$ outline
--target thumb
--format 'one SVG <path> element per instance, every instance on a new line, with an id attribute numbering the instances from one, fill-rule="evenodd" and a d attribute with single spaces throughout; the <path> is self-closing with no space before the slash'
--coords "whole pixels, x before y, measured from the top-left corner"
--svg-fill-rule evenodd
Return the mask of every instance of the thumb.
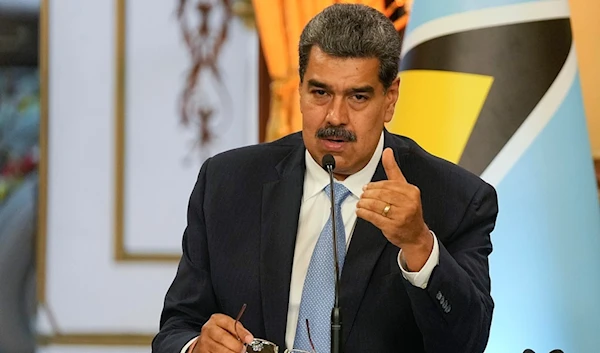
<path id="1" fill-rule="evenodd" d="M 383 152 L 382 159 L 382 163 L 387 176 L 389 180 L 398 180 L 406 182 L 406 180 L 397 163 L 394 157 L 393 149 L 387 147 Z"/>
<path id="2" fill-rule="evenodd" d="M 238 321 L 237 328 L 237 333 L 239 336 L 242 342 L 249 344 L 254 340 L 254 336 L 239 322 Z"/>
<path id="3" fill-rule="evenodd" d="M 219 327 L 228 332 L 235 337 L 239 337 L 241 341 L 248 344 L 252 342 L 254 339 L 253 335 L 247 330 L 241 322 L 236 320 L 226 315 L 222 314 L 216 314 L 214 324 Z"/>

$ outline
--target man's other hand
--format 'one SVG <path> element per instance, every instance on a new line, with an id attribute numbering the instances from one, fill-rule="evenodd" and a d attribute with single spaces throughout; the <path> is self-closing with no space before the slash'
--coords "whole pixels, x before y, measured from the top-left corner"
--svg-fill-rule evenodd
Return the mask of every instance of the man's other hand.
<path id="1" fill-rule="evenodd" d="M 198 338 L 196 343 L 191 351 L 193 353 L 235 353 L 246 352 L 244 343 L 249 344 L 254 340 L 253 335 L 239 322 L 235 326 L 235 320 L 227 315 L 219 314 L 214 314 L 204 325 Z M 238 335 L 241 341 L 237 339 Z"/>

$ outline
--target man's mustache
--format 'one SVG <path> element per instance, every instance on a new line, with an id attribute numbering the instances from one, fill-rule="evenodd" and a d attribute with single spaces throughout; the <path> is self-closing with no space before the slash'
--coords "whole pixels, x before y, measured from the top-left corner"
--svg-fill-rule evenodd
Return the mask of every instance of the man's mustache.
<path id="1" fill-rule="evenodd" d="M 356 135 L 352 132 L 341 127 L 334 126 L 330 126 L 325 128 L 321 128 L 317 131 L 315 136 L 320 139 L 330 139 L 341 140 L 349 142 L 356 142 Z"/>

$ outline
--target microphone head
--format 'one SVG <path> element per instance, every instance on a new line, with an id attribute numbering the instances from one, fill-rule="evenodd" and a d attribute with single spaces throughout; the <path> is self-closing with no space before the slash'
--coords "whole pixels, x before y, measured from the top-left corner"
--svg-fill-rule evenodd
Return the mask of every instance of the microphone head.
<path id="1" fill-rule="evenodd" d="M 328 170 L 328 167 L 331 166 L 331 170 L 334 170 L 335 168 L 336 163 L 334 158 L 331 154 L 327 154 L 323 156 L 322 161 L 322 167 L 326 170 Z"/>

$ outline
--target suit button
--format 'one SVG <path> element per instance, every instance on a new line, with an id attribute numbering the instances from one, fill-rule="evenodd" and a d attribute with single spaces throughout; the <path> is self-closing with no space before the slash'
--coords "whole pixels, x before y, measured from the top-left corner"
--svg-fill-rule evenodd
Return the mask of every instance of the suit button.
<path id="1" fill-rule="evenodd" d="M 446 313 L 448 314 L 451 310 L 451 305 L 448 304 L 446 307 L 447 308 L 444 308 L 445 313 Z"/>

